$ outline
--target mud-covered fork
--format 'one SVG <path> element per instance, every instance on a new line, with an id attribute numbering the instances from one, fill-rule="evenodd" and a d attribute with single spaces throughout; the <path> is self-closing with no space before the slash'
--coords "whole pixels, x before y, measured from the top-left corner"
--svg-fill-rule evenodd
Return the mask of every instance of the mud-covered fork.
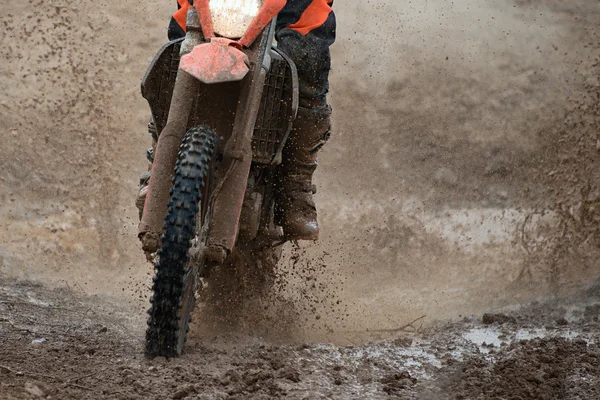
<path id="1" fill-rule="evenodd" d="M 177 74 L 166 126 L 162 131 L 159 136 L 154 156 L 149 184 L 149 188 L 139 228 L 139 235 L 144 252 L 148 254 L 155 253 L 160 245 L 160 236 L 162 232 L 164 223 L 164 217 L 167 211 L 167 204 L 179 147 L 186 132 L 189 118 L 194 103 L 195 95 L 200 87 L 200 82 L 193 76 L 179 69 Z M 192 49 L 203 41 L 200 23 L 195 9 L 189 9 L 187 21 L 187 32 L 180 51 L 182 55 L 190 53 Z"/>

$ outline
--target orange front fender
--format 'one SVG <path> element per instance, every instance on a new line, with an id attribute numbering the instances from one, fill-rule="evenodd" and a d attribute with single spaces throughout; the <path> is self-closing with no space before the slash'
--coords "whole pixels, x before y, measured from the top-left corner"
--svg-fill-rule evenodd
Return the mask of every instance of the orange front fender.
<path id="1" fill-rule="evenodd" d="M 206 84 L 211 84 L 225 82 L 240 81 L 245 77 L 249 70 L 248 65 L 248 57 L 244 52 L 235 47 L 237 43 L 231 40 L 223 38 L 212 38 L 210 42 L 195 46 L 191 52 L 181 57 L 180 64 L 180 68 L 197 79 Z"/>

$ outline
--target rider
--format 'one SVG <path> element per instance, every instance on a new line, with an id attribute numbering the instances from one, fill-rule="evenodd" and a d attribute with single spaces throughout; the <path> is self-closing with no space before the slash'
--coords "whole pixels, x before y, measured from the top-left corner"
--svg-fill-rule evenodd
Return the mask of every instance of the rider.
<path id="1" fill-rule="evenodd" d="M 330 118 L 332 111 L 326 99 L 329 87 L 330 54 L 329 47 L 335 41 L 336 21 L 332 8 L 333 0 L 289 0 L 277 17 L 276 36 L 278 47 L 293 60 L 297 67 L 299 80 L 300 107 L 288 140 L 283 152 L 282 175 L 282 182 L 277 202 L 283 213 L 282 227 L 287 238 L 293 240 L 317 240 L 319 233 L 315 203 L 312 195 L 316 192 L 311 178 L 317 166 L 317 153 L 329 138 L 331 125 Z M 178 10 L 171 20 L 168 31 L 169 40 L 173 40 L 184 36 L 187 10 L 190 5 L 187 0 L 178 0 Z M 149 178 L 147 174 L 142 179 L 142 183 L 136 204 L 141 212 L 147 191 Z"/>

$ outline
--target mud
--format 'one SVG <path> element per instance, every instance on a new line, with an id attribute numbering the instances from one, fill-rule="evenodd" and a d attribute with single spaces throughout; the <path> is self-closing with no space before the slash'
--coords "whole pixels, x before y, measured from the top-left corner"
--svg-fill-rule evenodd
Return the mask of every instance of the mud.
<path id="1" fill-rule="evenodd" d="M 600 395 L 597 381 L 599 349 L 595 344 L 590 345 L 584 340 L 570 340 L 561 338 L 537 339 L 514 344 L 493 357 L 494 363 L 491 365 L 479 358 L 470 359 L 466 362 L 457 378 L 460 383 L 454 385 L 450 388 L 460 394 L 454 398 L 461 399 L 495 398 L 548 399 L 581 399 L 596 398 Z"/>
<path id="2" fill-rule="evenodd" d="M 599 245 L 599 178 L 600 8 L 594 1 L 574 0 L 396 1 L 336 3 L 339 22 L 338 41 L 333 48 L 332 93 L 335 133 L 321 154 L 316 178 L 322 238 L 318 244 L 287 245 L 270 294 L 253 290 L 253 286 L 224 285 L 234 302 L 217 296 L 200 303 L 185 356 L 177 360 L 146 360 L 141 352 L 151 273 L 136 238 L 137 213 L 133 205 L 139 173 L 145 170 L 147 108 L 140 96 L 138 83 L 151 57 L 163 41 L 173 3 L 161 1 L 59 1 L 37 3 L 7 0 L 0 18 L 0 335 L 0 398 L 120 398 L 259 399 L 263 398 L 552 399 L 599 398 L 597 368 Z"/>
<path id="3" fill-rule="evenodd" d="M 144 325 L 139 318 L 132 319 L 127 309 L 98 298 L 75 293 L 69 288 L 50 290 L 41 286 L 0 277 L 0 391 L 6 399 L 58 398 L 63 399 L 134 399 L 141 398 L 164 399 L 323 399 L 328 398 L 351 399 L 365 398 L 374 399 L 591 399 L 597 397 L 600 389 L 600 350 L 596 341 L 600 330 L 600 281 L 577 295 L 524 306 L 519 310 L 489 318 L 468 317 L 459 322 L 425 330 L 417 321 L 394 332 L 395 339 L 361 345 L 340 346 L 321 344 L 282 344 L 241 333 L 222 334 L 206 339 L 191 338 L 185 355 L 178 359 L 147 359 L 142 354 Z"/>

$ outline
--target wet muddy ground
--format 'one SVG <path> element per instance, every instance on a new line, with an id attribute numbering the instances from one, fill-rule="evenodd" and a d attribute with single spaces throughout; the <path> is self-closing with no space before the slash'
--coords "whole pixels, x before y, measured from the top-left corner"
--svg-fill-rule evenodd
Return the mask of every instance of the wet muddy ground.
<path id="1" fill-rule="evenodd" d="M 594 399 L 600 397 L 600 281 L 569 298 L 555 298 L 530 304 L 499 314 L 485 314 L 483 318 L 466 316 L 459 322 L 442 324 L 425 329 L 417 321 L 394 332 L 391 339 L 358 346 L 302 343 L 278 344 L 248 335 L 222 334 L 209 338 L 191 338 L 185 355 L 178 359 L 146 359 L 143 354 L 143 321 L 132 319 L 126 310 L 97 298 L 77 295 L 68 288 L 50 290 L 38 285 L 2 278 L 0 282 L 0 390 L 3 399 L 296 399 L 523 399 Z"/>

